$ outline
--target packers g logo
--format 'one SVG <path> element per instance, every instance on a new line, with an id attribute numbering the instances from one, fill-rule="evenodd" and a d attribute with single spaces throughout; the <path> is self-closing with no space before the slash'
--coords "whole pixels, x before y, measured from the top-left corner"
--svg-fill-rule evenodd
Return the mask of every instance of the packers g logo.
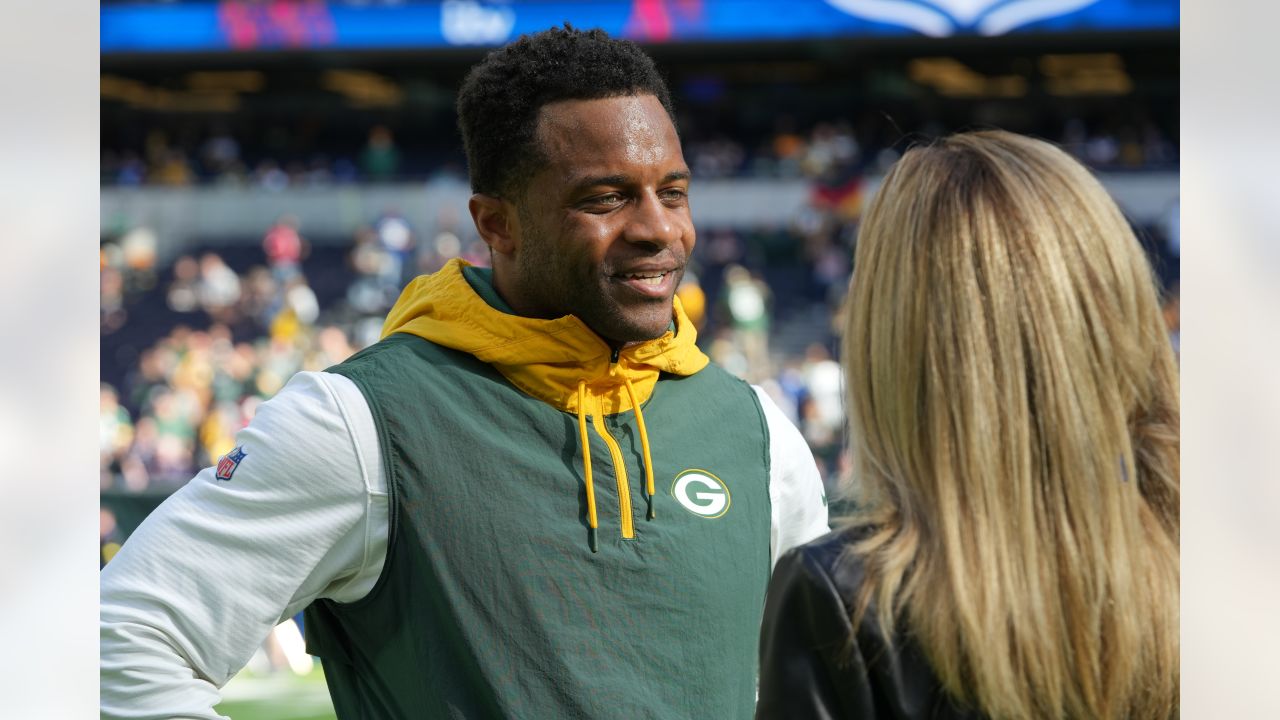
<path id="1" fill-rule="evenodd" d="M 688 511 L 698 516 L 711 519 L 723 516 L 727 511 L 731 503 L 730 493 L 724 482 L 708 471 L 697 469 L 689 469 L 676 476 L 671 489 L 672 496 Z"/>

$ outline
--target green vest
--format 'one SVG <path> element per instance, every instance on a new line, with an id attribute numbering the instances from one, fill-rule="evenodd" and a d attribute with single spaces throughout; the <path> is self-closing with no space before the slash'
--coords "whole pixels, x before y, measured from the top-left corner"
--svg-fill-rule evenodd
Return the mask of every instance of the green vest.
<path id="1" fill-rule="evenodd" d="M 582 451 L 577 417 L 528 396 L 475 357 L 408 335 L 394 334 L 330 370 L 353 380 L 366 398 L 376 422 L 390 495 L 390 535 L 385 570 L 367 597 L 350 605 L 318 600 L 305 611 L 308 650 L 321 658 L 339 718 L 750 718 L 754 712 L 757 639 L 770 565 L 769 430 L 751 387 L 713 365 L 687 377 L 664 375 L 642 408 L 654 465 L 656 518 L 647 521 L 641 447 L 634 411 L 604 418 L 624 461 L 636 536 L 626 540 L 620 533 L 619 485 L 605 440 L 589 432 L 599 524 L 599 552 L 589 549 Z"/>

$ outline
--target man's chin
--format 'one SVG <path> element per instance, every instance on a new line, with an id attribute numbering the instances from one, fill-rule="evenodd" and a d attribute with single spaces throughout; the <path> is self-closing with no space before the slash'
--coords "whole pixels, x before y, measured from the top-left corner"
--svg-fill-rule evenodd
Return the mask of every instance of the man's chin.
<path id="1" fill-rule="evenodd" d="M 622 312 L 608 319 L 602 319 L 597 323 L 587 322 L 596 333 L 607 340 L 617 343 L 632 344 L 659 338 L 670 328 L 672 321 L 671 306 L 668 302 L 664 312 L 659 311 L 638 313 L 630 313 Z"/>

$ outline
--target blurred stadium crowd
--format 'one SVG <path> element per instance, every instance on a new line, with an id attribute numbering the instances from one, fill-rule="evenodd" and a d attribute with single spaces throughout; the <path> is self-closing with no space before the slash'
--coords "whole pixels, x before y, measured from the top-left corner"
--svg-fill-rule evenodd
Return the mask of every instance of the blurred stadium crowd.
<path id="1" fill-rule="evenodd" d="M 487 266 L 488 250 L 478 238 L 446 223 L 432 228 L 415 228 L 395 212 L 387 212 L 361 227 L 345 244 L 309 243 L 296 218 L 284 215 L 255 244 L 206 246 L 158 267 L 155 233 L 143 226 L 104 240 L 100 249 L 102 358 L 100 470 L 103 564 L 118 547 L 124 534 L 112 509 L 127 495 L 148 499 L 140 515 L 234 446 L 235 433 L 249 423 L 259 405 L 280 389 L 297 370 L 323 370 L 378 339 L 383 316 L 410 277 L 437 270 L 452 257 Z M 795 421 L 812 447 L 830 491 L 845 466 L 842 448 L 844 419 L 841 370 L 834 357 L 836 323 L 850 273 L 861 197 L 856 193 L 842 202 L 828 203 L 816 192 L 814 210 L 788 228 L 762 227 L 749 231 L 704 227 L 679 297 L 699 328 L 699 343 L 714 360 L 741 377 L 763 386 Z M 1168 325 L 1176 345 L 1178 328 L 1176 239 L 1162 225 L 1137 228 L 1166 289 Z"/>
<path id="2" fill-rule="evenodd" d="M 276 127 L 257 132 L 232 132 L 225 123 L 184 122 L 171 130 L 152 128 L 137 144 L 103 147 L 101 162 L 102 185 L 127 187 L 145 185 L 179 187 L 202 184 L 260 188 L 268 191 L 294 187 L 322 187 L 338 184 L 412 180 L 445 173 L 465 180 L 463 160 L 454 146 L 400 148 L 393 128 L 380 123 L 370 127 L 363 144 L 308 140 L 310 134 L 297 128 Z M 904 135 L 936 137 L 946 129 L 935 122 L 904 130 L 870 114 L 852 121 L 843 119 L 820 121 L 799 129 L 795 120 L 785 115 L 778 118 L 773 133 L 753 140 L 731 137 L 721 132 L 685 133 L 686 156 L 696 177 L 705 179 L 731 177 L 776 178 L 828 178 L 850 169 L 880 173 L 898 157 L 894 149 Z M 1086 120 L 1079 117 L 1056 118 L 1039 129 L 1039 135 L 1056 142 L 1084 162 L 1098 170 L 1144 170 L 1177 168 L 1178 149 L 1156 123 L 1128 114 Z"/>

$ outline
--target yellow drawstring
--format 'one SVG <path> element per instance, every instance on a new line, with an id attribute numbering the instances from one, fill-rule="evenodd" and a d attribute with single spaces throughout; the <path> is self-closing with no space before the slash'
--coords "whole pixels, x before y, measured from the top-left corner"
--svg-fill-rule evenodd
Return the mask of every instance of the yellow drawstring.
<path id="1" fill-rule="evenodd" d="M 623 377 L 624 383 L 636 415 L 637 422 L 641 443 L 645 471 L 648 506 L 647 518 L 652 521 L 655 517 L 654 500 L 655 491 L 650 448 L 645 424 L 639 403 L 631 382 L 624 374 Z"/>
<path id="2" fill-rule="evenodd" d="M 598 521 L 594 491 L 590 447 L 586 419 L 586 380 L 579 380 L 577 413 L 580 442 L 582 446 L 589 530 L 589 544 L 592 552 L 598 552 Z M 655 488 L 651 454 L 647 431 L 640 405 L 632 384 L 628 378 L 622 376 L 628 396 L 635 411 L 640 438 L 644 464 L 648 510 L 647 518 L 652 521 L 655 517 Z"/>
<path id="3" fill-rule="evenodd" d="M 589 440 L 587 432 L 585 409 L 586 401 L 586 380 L 580 380 L 578 387 L 578 405 L 577 409 L 580 440 L 582 446 L 589 527 L 589 545 L 593 553 L 598 552 L 597 535 L 598 522 L 593 485 L 593 481 Z"/>

